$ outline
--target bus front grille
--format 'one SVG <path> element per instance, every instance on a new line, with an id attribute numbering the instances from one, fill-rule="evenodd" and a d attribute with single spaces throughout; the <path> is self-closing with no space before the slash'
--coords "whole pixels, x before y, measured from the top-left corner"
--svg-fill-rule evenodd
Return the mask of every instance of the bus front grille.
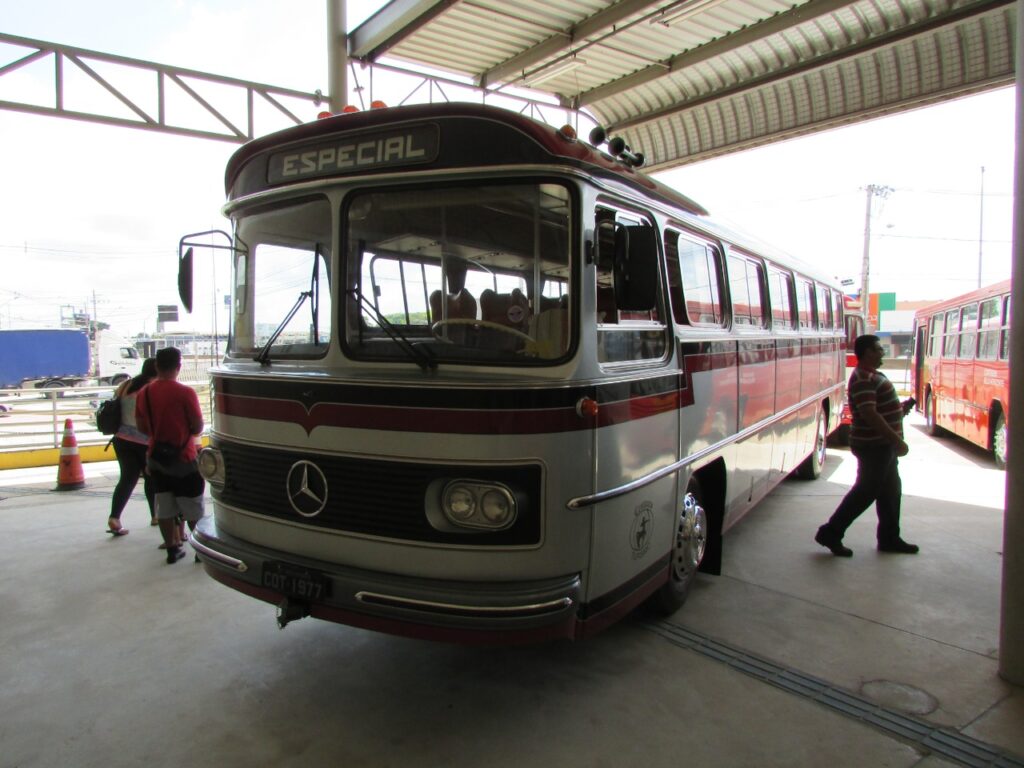
<path id="1" fill-rule="evenodd" d="M 526 546 L 540 543 L 541 467 L 533 464 L 492 466 L 436 464 L 374 460 L 255 447 L 216 439 L 211 444 L 222 452 L 227 475 L 223 487 L 211 487 L 213 498 L 227 505 L 257 515 L 338 531 L 417 542 L 473 546 Z M 428 488 L 438 488 L 438 482 L 458 478 L 499 482 L 514 490 L 520 506 L 513 526 L 501 531 L 468 530 L 464 532 L 442 531 L 431 525 L 424 510 Z M 289 492 L 289 474 L 293 471 L 315 472 L 311 464 L 323 474 L 325 504 L 312 515 L 319 503 L 303 506 L 303 499 L 294 499 L 295 478 Z"/>

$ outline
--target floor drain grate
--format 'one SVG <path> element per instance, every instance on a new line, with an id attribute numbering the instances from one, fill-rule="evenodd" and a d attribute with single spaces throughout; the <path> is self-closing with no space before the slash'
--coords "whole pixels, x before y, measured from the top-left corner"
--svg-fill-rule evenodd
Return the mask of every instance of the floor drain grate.
<path id="1" fill-rule="evenodd" d="M 677 646 L 694 651 L 777 687 L 818 702 L 849 717 L 860 720 L 895 736 L 919 745 L 922 749 L 970 768 L 1024 768 L 1023 761 L 988 744 L 965 736 L 951 729 L 937 727 L 924 721 L 878 705 L 862 697 L 837 688 L 827 682 L 785 667 L 684 628 L 662 621 L 646 625 L 649 629 Z"/>

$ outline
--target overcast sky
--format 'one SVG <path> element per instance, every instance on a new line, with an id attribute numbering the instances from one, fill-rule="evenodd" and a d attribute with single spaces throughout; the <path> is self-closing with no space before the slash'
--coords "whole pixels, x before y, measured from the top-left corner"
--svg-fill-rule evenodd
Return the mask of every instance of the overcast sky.
<path id="1" fill-rule="evenodd" d="M 660 177 L 706 206 L 715 215 L 843 278 L 859 282 L 864 244 L 865 188 L 873 183 L 894 189 L 874 210 L 871 249 L 871 291 L 895 291 L 899 299 L 941 299 L 973 289 L 977 282 L 980 233 L 984 285 L 1009 276 L 1012 201 L 1014 93 L 1006 89 L 676 169 Z M 227 226 L 221 215 L 224 164 L 237 145 L 30 115 L 0 110 L 0 160 L 4 181 L 0 186 L 0 328 L 57 326 L 62 304 L 87 309 L 125 334 L 155 330 L 156 305 L 177 303 L 175 273 L 178 238 L 189 232 Z M 227 0 L 139 2 L 135 0 L 0 0 L 0 32 L 307 91 L 326 90 L 326 3 L 322 0 Z M 215 277 L 220 295 L 227 290 L 226 261 L 203 263 L 195 319 L 184 317 L 177 329 L 209 328 Z M 0 99 L 33 97 L 46 104 L 53 63 L 0 78 Z M 70 108 L 85 108 L 97 96 L 88 80 L 65 71 Z M 380 4 L 373 0 L 349 0 L 349 26 L 355 26 Z M 26 50 L 0 45 L 0 66 L 23 56 Z M 311 104 L 300 117 L 316 118 Z M 984 219 L 980 192 L 984 165 Z"/>

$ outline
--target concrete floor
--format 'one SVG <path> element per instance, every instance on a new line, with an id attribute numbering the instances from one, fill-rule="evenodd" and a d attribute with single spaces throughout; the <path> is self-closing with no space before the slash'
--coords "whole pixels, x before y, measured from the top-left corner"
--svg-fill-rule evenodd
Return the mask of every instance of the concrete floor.
<path id="1" fill-rule="evenodd" d="M 55 494 L 55 469 L 0 471 L 0 547 L 6 576 L 0 582 L 0 768 L 59 766 L 496 766 L 879 766 L 1024 765 L 1024 691 L 997 678 L 1003 477 L 985 456 L 959 441 L 929 439 L 910 421 L 911 454 L 901 462 L 904 480 L 903 535 L 923 548 L 919 556 L 880 555 L 873 548 L 874 516 L 867 512 L 845 539 L 857 554 L 850 560 L 834 558 L 811 541 L 816 527 L 829 515 L 853 478 L 855 463 L 847 451 L 831 450 L 824 477 L 814 483 L 788 481 L 726 537 L 724 576 L 701 578 L 686 607 L 665 623 L 637 614 L 588 642 L 508 649 L 478 649 L 408 640 L 307 619 L 278 631 L 272 607 L 220 586 L 189 559 L 167 567 L 140 495 L 131 501 L 124 517 L 132 535 L 115 540 L 103 532 L 117 465 L 88 463 L 86 489 Z M 906 722 L 987 745 L 993 752 L 983 760 L 903 733 Z M 824 695 L 792 692 L 751 669 L 792 671 L 829 688 Z M 871 723 L 835 702 L 847 700 L 879 706 Z M 876 724 L 904 713 L 911 719 L 894 728 Z"/>

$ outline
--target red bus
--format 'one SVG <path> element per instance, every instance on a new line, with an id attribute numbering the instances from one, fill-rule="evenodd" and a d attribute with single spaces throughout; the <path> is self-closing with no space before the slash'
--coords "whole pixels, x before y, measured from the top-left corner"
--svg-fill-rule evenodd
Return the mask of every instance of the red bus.
<path id="1" fill-rule="evenodd" d="M 844 312 L 845 356 L 846 364 L 844 382 L 848 382 L 857 361 L 854 351 L 854 343 L 857 337 L 865 333 L 865 323 L 860 301 L 844 294 L 843 299 Z M 847 398 L 843 399 L 839 424 L 832 435 L 833 442 L 839 445 L 848 445 L 850 432 L 852 424 L 852 412 Z"/>
<path id="2" fill-rule="evenodd" d="M 915 317 L 915 354 L 912 372 L 915 397 L 927 420 L 929 434 L 936 435 L 949 431 L 991 452 L 998 468 L 1005 469 L 1006 462 L 1009 394 L 1010 279 L 918 310 Z"/>

